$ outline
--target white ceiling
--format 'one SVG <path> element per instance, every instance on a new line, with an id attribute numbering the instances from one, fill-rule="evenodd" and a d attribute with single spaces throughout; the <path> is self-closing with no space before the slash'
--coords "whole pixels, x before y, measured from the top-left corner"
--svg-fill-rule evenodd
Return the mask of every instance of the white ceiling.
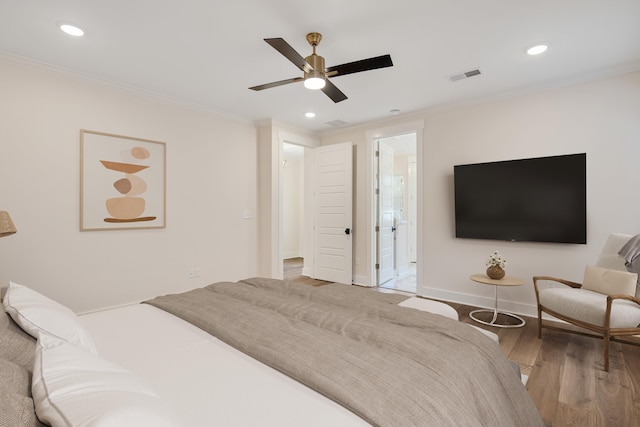
<path id="1" fill-rule="evenodd" d="M 391 117 L 390 110 L 397 109 L 403 114 L 587 80 L 596 77 L 640 69 L 640 0 L 402 0 L 374 2 L 370 0 L 248 0 L 228 2 L 205 0 L 108 0 L 0 0 L 0 51 L 145 92 L 149 92 L 254 121 L 270 119 L 319 133 L 337 128 L 326 123 L 341 119 L 347 126 Z M 324 34 L 316 53 L 325 57 L 327 67 L 390 53 L 395 66 L 331 79 L 350 99 L 335 104 L 320 91 L 307 90 L 300 82 L 255 93 L 247 87 L 302 75 L 299 70 L 262 39 L 281 36 L 304 57 L 312 52 L 304 36 L 313 30 Z M 62 21 L 82 26 L 87 32 L 83 38 L 71 38 L 56 27 Z M 548 52 L 535 58 L 524 54 L 526 47 L 542 42 L 550 43 Z M 449 76 L 480 67 L 483 75 L 455 82 L 449 81 Z M 316 118 L 306 119 L 304 112 L 315 111 Z"/>

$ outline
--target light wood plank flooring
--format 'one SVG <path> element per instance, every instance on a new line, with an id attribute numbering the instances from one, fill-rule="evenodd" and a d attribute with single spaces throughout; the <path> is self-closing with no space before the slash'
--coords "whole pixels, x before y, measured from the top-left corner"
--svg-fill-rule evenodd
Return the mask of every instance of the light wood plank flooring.
<path id="1" fill-rule="evenodd" d="M 473 321 L 468 315 L 475 307 L 452 303 L 448 303 L 457 310 L 461 321 L 485 328 L 499 335 L 501 348 L 508 358 L 519 363 L 523 373 L 529 376 L 527 389 L 547 425 L 555 427 L 571 426 L 576 427 L 621 427 L 640 426 L 640 347 L 612 342 L 610 352 L 610 372 L 603 372 L 602 340 L 582 336 L 543 329 L 542 339 L 537 339 L 537 318 L 525 318 L 527 323 L 524 327 L 508 329 L 485 326 Z M 316 286 L 328 283 L 301 276 L 302 259 L 285 261 L 285 279 L 297 280 Z"/>

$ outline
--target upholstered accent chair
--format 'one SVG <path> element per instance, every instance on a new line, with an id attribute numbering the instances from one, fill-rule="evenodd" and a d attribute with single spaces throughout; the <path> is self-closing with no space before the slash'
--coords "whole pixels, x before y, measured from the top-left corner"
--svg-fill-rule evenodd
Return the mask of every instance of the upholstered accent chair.
<path id="1" fill-rule="evenodd" d="M 625 258 L 619 255 L 620 251 L 634 236 L 619 234 L 611 234 L 605 244 L 595 266 L 586 266 L 583 284 L 548 276 L 534 276 L 533 280 L 538 309 L 538 338 L 541 338 L 541 331 L 543 327 L 551 329 L 591 336 L 603 339 L 604 360 L 603 365 L 605 371 L 609 371 L 609 341 L 617 341 L 636 345 L 640 345 L 640 340 L 619 339 L 619 337 L 640 335 L 640 287 L 638 287 L 638 275 L 628 271 Z M 542 322 L 543 312 L 584 330 L 562 327 L 560 322 Z"/>

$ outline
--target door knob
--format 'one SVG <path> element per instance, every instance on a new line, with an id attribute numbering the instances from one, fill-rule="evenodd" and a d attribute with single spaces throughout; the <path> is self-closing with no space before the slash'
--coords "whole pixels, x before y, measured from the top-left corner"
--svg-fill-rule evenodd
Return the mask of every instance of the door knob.
<path id="1" fill-rule="evenodd" d="M 346 228 L 345 230 L 345 234 L 348 235 L 350 235 L 351 231 L 351 230 L 350 228 Z"/>

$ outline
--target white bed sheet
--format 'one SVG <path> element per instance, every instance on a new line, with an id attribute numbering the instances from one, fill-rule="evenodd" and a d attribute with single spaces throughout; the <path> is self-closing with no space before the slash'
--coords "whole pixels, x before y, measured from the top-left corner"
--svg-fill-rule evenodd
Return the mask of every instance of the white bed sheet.
<path id="1" fill-rule="evenodd" d="M 137 304 L 83 315 L 79 318 L 91 334 L 100 355 L 140 375 L 175 410 L 186 426 L 310 426 L 365 426 L 369 424 L 347 409 L 296 381 L 233 348 L 198 328 L 168 313 L 147 304 Z"/>

